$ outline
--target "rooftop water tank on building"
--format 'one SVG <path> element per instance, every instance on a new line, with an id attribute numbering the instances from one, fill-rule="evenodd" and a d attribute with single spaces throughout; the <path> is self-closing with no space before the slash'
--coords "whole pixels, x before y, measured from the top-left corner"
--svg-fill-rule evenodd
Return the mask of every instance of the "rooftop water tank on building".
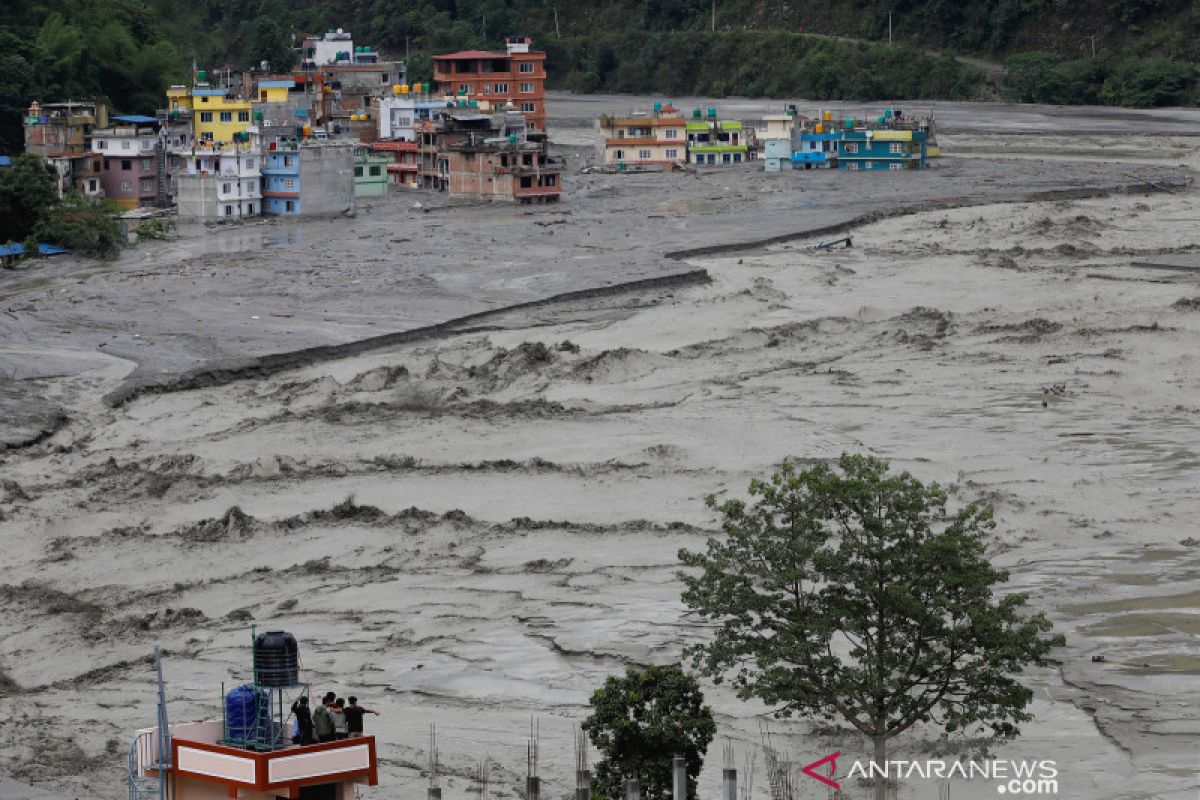
<path id="1" fill-rule="evenodd" d="M 244 684 L 229 691 L 226 696 L 226 739 L 242 742 L 254 739 L 258 734 L 258 722 L 260 706 L 265 706 L 268 702 L 264 692 L 250 684 Z"/>
<path id="2" fill-rule="evenodd" d="M 254 644 L 254 668 L 258 685 L 268 687 L 291 687 L 299 684 L 299 669 L 298 648 L 296 640 L 292 634 L 282 631 L 269 631 L 257 635 Z"/>

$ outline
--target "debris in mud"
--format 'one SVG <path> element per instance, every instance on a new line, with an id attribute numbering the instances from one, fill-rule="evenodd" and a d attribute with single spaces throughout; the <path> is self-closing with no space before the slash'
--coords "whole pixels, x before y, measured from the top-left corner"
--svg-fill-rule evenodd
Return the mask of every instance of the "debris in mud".
<path id="1" fill-rule="evenodd" d="M 185 541 L 194 544 L 212 543 L 229 540 L 249 538 L 253 534 L 254 518 L 244 512 L 237 506 L 232 506 L 220 519 L 206 519 L 178 531 L 177 535 Z"/>
<path id="2" fill-rule="evenodd" d="M 1186 547 L 1200 547 L 1200 539 L 1193 537 L 1187 537 L 1179 542 L 1180 545 Z"/>
<path id="3" fill-rule="evenodd" d="M 1063 327 L 1062 323 L 1038 317 L 1018 323 L 980 325 L 975 329 L 975 333 L 1009 333 L 1013 335 L 1001 337 L 995 341 L 1025 344 L 1034 342 L 1045 336 L 1059 332 Z"/>
<path id="4" fill-rule="evenodd" d="M 1182 311 L 1200 311 L 1200 297 L 1192 297 L 1190 298 L 1181 298 L 1172 304 L 1172 307 Z"/>

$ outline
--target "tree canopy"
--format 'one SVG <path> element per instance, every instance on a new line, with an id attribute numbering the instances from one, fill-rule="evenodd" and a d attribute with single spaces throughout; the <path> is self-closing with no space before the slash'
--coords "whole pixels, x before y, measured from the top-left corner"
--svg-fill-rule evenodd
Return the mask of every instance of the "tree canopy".
<path id="1" fill-rule="evenodd" d="M 684 604 L 716 626 L 713 641 L 691 648 L 694 666 L 717 681 L 729 679 L 742 698 L 759 697 L 783 715 L 802 714 L 846 723 L 873 742 L 876 762 L 885 760 L 888 740 L 921 723 L 949 732 L 984 730 L 999 738 L 1017 736 L 1033 694 L 1015 677 L 1026 665 L 1039 662 L 1063 638 L 1049 633 L 1051 625 L 1042 613 L 1025 613 L 1025 595 L 995 593 L 1009 574 L 992 566 L 985 555 L 987 536 L 994 526 L 991 510 L 971 504 L 949 512 L 947 491 L 935 483 L 926 485 L 907 472 L 893 473 L 885 461 L 864 455 L 843 455 L 834 467 L 823 463 L 801 471 L 785 464 L 768 479 L 751 481 L 750 500 L 707 501 L 721 516 L 724 536 L 709 539 L 706 552 L 681 551 Z M 884 782 L 877 778 L 877 798 Z"/>
<path id="2" fill-rule="evenodd" d="M 634 777 L 639 780 L 642 796 L 651 800 L 671 800 L 673 788 L 672 761 L 682 755 L 687 761 L 689 799 L 696 799 L 696 780 L 702 767 L 705 752 L 715 733 L 715 721 L 696 680 L 675 666 L 628 669 L 624 676 L 612 676 L 590 697 L 592 713 L 581 726 L 604 757 L 597 763 L 592 786 L 594 798 L 623 798 L 625 781 Z"/>

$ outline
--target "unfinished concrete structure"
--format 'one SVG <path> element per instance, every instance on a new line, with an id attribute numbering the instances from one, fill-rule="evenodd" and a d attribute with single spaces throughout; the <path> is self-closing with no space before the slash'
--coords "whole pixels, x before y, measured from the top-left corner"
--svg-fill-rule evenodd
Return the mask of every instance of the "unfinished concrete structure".
<path id="1" fill-rule="evenodd" d="M 545 134 L 527 131 L 524 115 L 512 112 L 490 114 L 472 113 L 471 109 L 458 109 L 440 116 L 437 137 L 439 169 L 444 170 L 445 187 L 451 195 L 525 204 L 558 202 L 562 193 L 561 177 L 562 163 L 548 156 Z"/>
<path id="2" fill-rule="evenodd" d="M 355 206 L 354 157 L 354 144 L 347 142 L 322 142 L 295 139 L 272 142 L 264 154 L 262 195 L 263 199 L 263 213 L 270 215 L 330 216 L 353 210 Z"/>

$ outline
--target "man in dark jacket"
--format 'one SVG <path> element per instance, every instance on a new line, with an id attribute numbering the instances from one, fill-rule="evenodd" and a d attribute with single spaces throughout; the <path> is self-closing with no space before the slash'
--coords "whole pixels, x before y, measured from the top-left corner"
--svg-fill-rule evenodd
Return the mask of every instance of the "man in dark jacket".
<path id="1" fill-rule="evenodd" d="M 309 708 L 309 701 L 306 695 L 294 702 L 291 709 L 296 721 L 298 732 L 297 736 L 293 738 L 294 744 L 305 745 L 315 744 L 316 740 L 314 736 L 314 726 L 311 712 Z"/>
<path id="2" fill-rule="evenodd" d="M 322 704 L 315 709 L 312 716 L 317 742 L 327 742 L 335 740 L 335 727 L 333 718 L 331 714 L 330 706 L 336 698 L 335 692 L 328 692 L 323 699 Z"/>

